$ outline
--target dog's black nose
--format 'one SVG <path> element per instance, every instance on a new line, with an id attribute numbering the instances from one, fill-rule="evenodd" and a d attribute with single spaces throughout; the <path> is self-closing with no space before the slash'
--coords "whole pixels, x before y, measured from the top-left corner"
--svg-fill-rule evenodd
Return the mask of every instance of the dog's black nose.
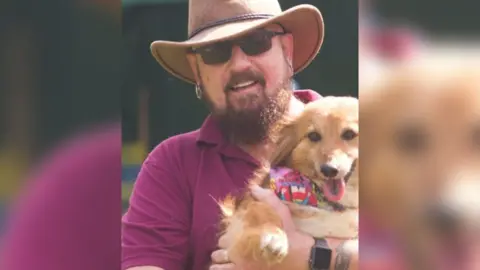
<path id="1" fill-rule="evenodd" d="M 328 178 L 331 178 L 337 176 L 338 172 L 338 169 L 327 164 L 323 164 L 322 166 L 321 164 L 320 170 L 323 175 Z"/>
<path id="2" fill-rule="evenodd" d="M 446 205 L 442 203 L 438 203 L 431 206 L 427 211 L 427 217 L 431 225 L 438 231 L 445 234 L 451 234 L 456 232 L 460 228 L 461 220 L 458 212 L 453 208 Z"/>

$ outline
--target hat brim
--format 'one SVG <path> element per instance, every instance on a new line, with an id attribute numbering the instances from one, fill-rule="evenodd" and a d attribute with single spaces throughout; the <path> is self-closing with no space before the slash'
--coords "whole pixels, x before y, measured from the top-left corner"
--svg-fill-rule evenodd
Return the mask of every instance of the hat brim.
<path id="1" fill-rule="evenodd" d="M 260 19 L 231 23 L 210 28 L 199 33 L 190 39 L 182 42 L 164 41 L 154 41 L 151 45 L 151 50 L 152 54 L 159 64 L 163 66 L 166 70 L 175 76 L 189 83 L 195 84 L 195 79 L 191 68 L 187 60 L 186 56 L 188 48 L 206 45 L 220 41 L 235 38 L 255 29 L 261 28 L 273 23 L 278 23 L 282 25 L 287 32 L 292 34 L 294 38 L 293 69 L 295 74 L 299 72 L 309 65 L 319 51 L 323 42 L 324 34 L 324 27 L 323 18 L 319 10 L 311 5 L 303 4 L 291 8 L 275 16 L 268 19 Z"/>

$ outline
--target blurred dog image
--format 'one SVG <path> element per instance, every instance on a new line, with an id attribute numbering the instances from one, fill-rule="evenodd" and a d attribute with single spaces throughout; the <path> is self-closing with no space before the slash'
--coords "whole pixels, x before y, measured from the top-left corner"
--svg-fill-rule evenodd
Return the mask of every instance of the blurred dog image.
<path id="1" fill-rule="evenodd" d="M 356 239 L 358 232 L 358 177 L 356 168 L 358 164 L 358 99 L 351 97 L 326 97 L 317 101 L 307 104 L 304 111 L 296 118 L 280 125 L 275 134 L 276 149 L 271 158 L 271 165 L 258 170 L 251 183 L 275 190 L 278 196 L 288 205 L 297 228 L 302 231 L 315 237 L 334 237 L 348 239 Z M 280 218 L 270 206 L 254 200 L 249 193 L 240 198 L 229 197 L 220 204 L 224 215 L 225 235 L 229 240 L 228 253 L 230 257 L 238 257 L 263 262 L 270 266 L 281 262 L 288 253 L 288 240 L 283 230 Z M 353 243 L 351 252 L 357 252 Z"/>
<path id="2" fill-rule="evenodd" d="M 404 257 L 409 264 L 408 269 L 479 269 L 480 265 L 472 266 L 472 254 L 479 251 L 480 241 L 480 151 L 480 71 L 478 57 L 458 56 L 443 52 L 437 55 L 427 55 L 394 69 L 375 85 L 360 89 L 360 121 L 363 135 L 361 152 L 362 166 L 361 171 L 362 183 L 360 196 L 362 208 L 377 225 L 395 232 Z"/>

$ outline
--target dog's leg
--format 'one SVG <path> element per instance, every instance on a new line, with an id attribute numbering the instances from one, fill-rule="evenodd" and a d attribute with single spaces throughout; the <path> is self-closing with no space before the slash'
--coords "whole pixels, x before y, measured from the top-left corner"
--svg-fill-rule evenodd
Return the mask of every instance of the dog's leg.
<path id="1" fill-rule="evenodd" d="M 228 250 L 229 257 L 233 261 L 239 260 L 241 261 L 254 262 L 256 265 L 261 264 L 267 268 L 281 262 L 286 256 L 288 252 L 288 237 L 282 229 L 282 221 L 273 208 L 269 205 L 262 202 L 252 201 L 246 205 L 243 209 L 239 209 L 237 213 L 231 218 L 231 222 L 227 228 L 226 233 L 231 240 Z"/>

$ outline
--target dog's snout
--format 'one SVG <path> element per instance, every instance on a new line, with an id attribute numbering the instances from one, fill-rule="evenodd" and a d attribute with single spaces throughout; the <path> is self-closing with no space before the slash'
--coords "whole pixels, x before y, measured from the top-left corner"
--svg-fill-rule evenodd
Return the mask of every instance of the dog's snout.
<path id="1" fill-rule="evenodd" d="M 443 203 L 439 203 L 429 208 L 428 214 L 427 215 L 430 221 L 434 228 L 443 233 L 448 234 L 455 233 L 459 228 L 460 222 L 461 224 L 461 219 L 458 212 L 453 208 Z"/>
<path id="2" fill-rule="evenodd" d="M 330 178 L 337 176 L 338 172 L 339 172 L 338 169 L 328 164 L 323 164 L 322 166 L 321 164 L 320 170 L 321 172 L 325 177 Z"/>

